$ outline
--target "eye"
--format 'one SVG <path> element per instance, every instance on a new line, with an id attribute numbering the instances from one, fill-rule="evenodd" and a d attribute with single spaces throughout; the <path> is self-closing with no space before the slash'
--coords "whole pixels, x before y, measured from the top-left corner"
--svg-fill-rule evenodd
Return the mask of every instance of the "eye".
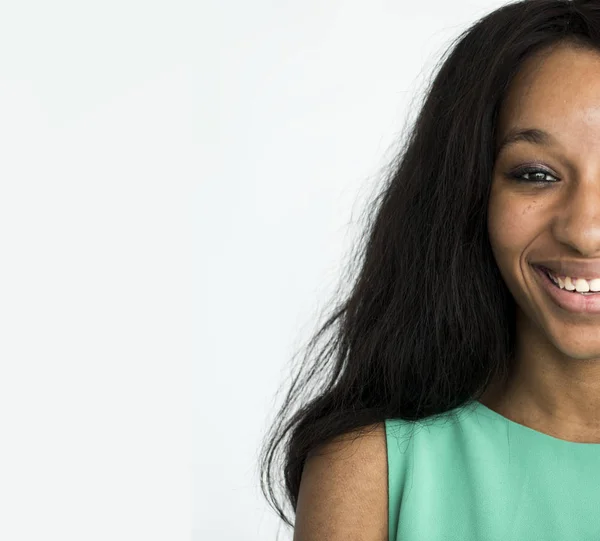
<path id="1" fill-rule="evenodd" d="M 530 183 L 545 184 L 557 182 L 556 177 L 555 177 L 543 169 L 532 167 L 524 167 L 508 174 L 509 178 L 515 179 L 517 182 L 526 183 Z M 556 179 L 550 181 L 545 179 L 544 177 L 550 177 Z"/>

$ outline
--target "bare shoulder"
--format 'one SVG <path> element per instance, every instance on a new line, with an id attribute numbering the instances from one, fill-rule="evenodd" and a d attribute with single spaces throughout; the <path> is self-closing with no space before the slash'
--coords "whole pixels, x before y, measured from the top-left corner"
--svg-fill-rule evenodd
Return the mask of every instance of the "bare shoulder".
<path id="1" fill-rule="evenodd" d="M 381 422 L 337 438 L 309 454 L 302 475 L 296 511 L 294 541 L 348 541 L 388 541 L 388 530 L 387 455 L 385 425 Z"/>

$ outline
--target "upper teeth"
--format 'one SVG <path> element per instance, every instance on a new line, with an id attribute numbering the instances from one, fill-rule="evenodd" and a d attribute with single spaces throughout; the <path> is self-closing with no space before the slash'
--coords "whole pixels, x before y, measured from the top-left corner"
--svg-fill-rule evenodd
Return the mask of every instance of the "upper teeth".
<path id="1" fill-rule="evenodd" d="M 552 279 L 561 289 L 565 289 L 569 291 L 586 292 L 592 291 L 595 292 L 600 291 L 600 278 L 596 278 L 588 281 L 588 280 L 582 278 L 578 278 L 574 280 L 570 276 L 562 277 L 556 277 L 549 271 L 547 271 L 549 275 Z"/>

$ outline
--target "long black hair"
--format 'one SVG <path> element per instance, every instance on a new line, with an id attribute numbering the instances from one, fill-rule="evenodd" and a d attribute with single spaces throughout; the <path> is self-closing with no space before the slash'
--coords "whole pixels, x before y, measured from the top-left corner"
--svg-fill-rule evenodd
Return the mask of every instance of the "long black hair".
<path id="1" fill-rule="evenodd" d="M 507 87 L 525 59 L 536 52 L 548 51 L 560 42 L 600 51 L 600 0 L 527 0 L 508 4 L 478 20 L 452 43 L 426 90 L 424 101 L 403 145 L 386 172 L 383 187 L 367 206 L 367 223 L 349 267 L 352 284 L 347 293 L 331 303 L 331 312 L 306 347 L 305 360 L 295 377 L 260 451 L 260 476 L 262 492 L 286 524 L 293 526 L 275 497 L 272 469 L 284 474 L 286 499 L 295 512 L 303 467 L 308 453 L 331 439 L 394 418 L 415 421 L 453 410 L 481 397 L 491 381 L 507 379 L 515 352 L 515 302 L 500 274 L 488 239 L 487 214 L 495 154 L 497 116 Z M 276 462 L 277 451 L 283 452 L 283 463 Z"/>

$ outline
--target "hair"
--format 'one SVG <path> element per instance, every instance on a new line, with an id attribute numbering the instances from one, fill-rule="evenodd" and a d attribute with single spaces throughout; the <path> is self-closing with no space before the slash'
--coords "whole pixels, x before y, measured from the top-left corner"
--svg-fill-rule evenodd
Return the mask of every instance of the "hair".
<path id="1" fill-rule="evenodd" d="M 286 525 L 293 526 L 274 495 L 273 465 L 284 474 L 285 496 L 295 513 L 303 467 L 309 453 L 338 436 L 368 430 L 370 426 L 396 417 L 413 422 L 453 410 L 481 397 L 492 380 L 507 380 L 515 353 L 515 301 L 502 278 L 491 249 L 487 227 L 488 202 L 494 165 L 497 116 L 507 88 L 524 60 L 535 53 L 550 51 L 559 43 L 600 51 L 600 1 L 528 0 L 508 4 L 481 18 L 455 39 L 440 61 L 441 65 L 428 85 L 420 110 L 401 149 L 386 171 L 383 187 L 366 208 L 367 224 L 352 255 L 350 275 L 355 277 L 347 295 L 336 293 L 330 314 L 306 347 L 306 355 L 260 449 L 260 482 L 265 497 Z M 283 452 L 284 464 L 274 461 L 277 451 Z"/>

